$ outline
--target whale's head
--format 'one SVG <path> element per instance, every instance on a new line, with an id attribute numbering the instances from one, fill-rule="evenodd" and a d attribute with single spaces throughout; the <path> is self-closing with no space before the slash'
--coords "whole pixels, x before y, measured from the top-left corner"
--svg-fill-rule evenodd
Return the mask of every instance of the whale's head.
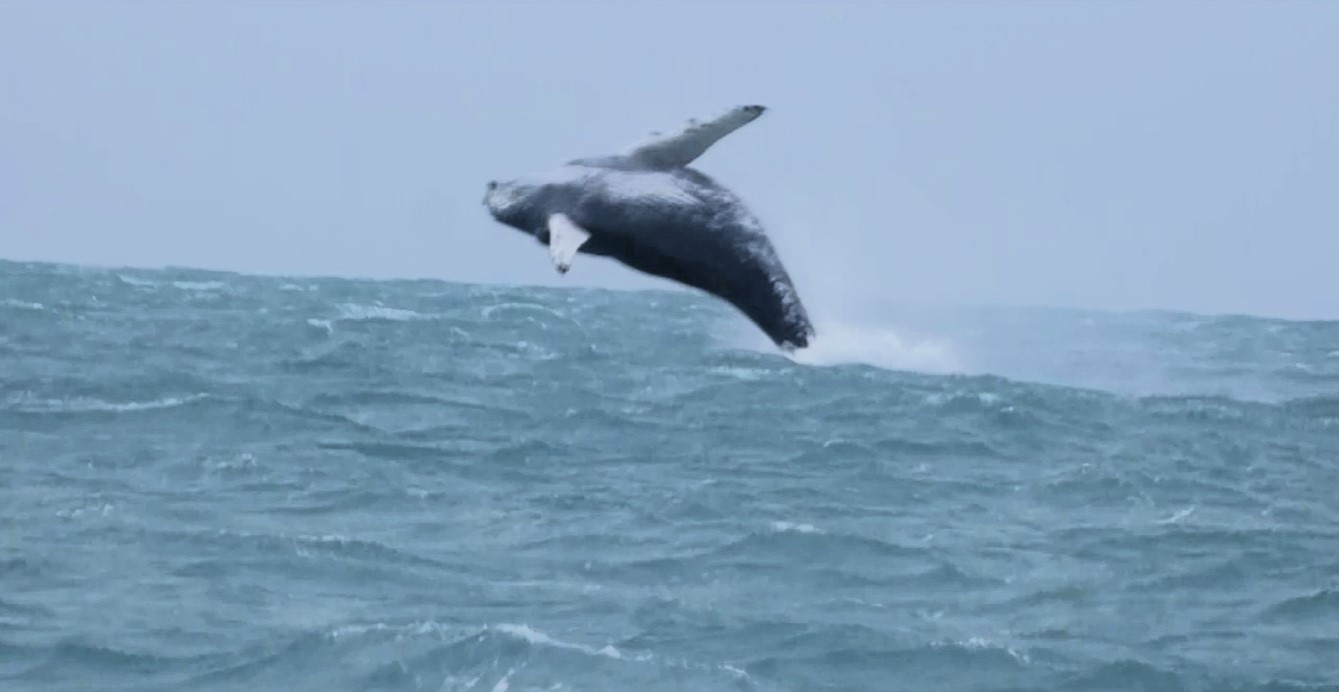
<path id="1" fill-rule="evenodd" d="M 533 226 L 538 214 L 538 203 L 541 197 L 542 186 L 525 180 L 497 181 L 493 180 L 487 183 L 484 204 L 493 218 L 504 224 L 529 231 Z"/>
<path id="2" fill-rule="evenodd" d="M 490 214 L 499 222 L 528 233 L 539 235 L 547 232 L 547 221 L 552 214 L 560 212 L 571 214 L 584 195 L 583 189 L 594 174 L 591 170 L 580 166 L 565 165 L 556 169 L 508 180 L 493 180 L 487 183 L 483 201 Z"/>

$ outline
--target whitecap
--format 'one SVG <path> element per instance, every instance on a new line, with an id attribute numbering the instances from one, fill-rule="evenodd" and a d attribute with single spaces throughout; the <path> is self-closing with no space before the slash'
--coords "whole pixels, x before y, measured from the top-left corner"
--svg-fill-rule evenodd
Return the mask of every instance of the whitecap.
<path id="1" fill-rule="evenodd" d="M 45 306 L 39 303 L 33 302 L 27 302 L 11 298 L 0 301 L 0 306 L 8 307 L 25 310 L 40 311 L 46 310 Z"/>
<path id="2" fill-rule="evenodd" d="M 774 521 L 771 525 L 772 530 L 778 532 L 790 532 L 804 534 L 823 534 L 824 532 L 811 524 L 803 523 L 796 523 L 784 521 Z"/>
<path id="3" fill-rule="evenodd" d="M 207 457 L 200 462 L 205 468 L 216 471 L 230 472 L 231 471 L 250 471 L 255 470 L 258 466 L 256 459 L 251 453 L 244 453 L 228 459 L 218 460 Z"/>
<path id="4" fill-rule="evenodd" d="M 1172 524 L 1179 523 L 1180 521 L 1189 517 L 1193 514 L 1196 508 L 1194 505 L 1188 507 L 1179 511 L 1168 517 L 1157 521 L 1158 524 Z"/>
<path id="5" fill-rule="evenodd" d="M 737 667 L 727 664 L 722 664 L 721 669 L 736 678 L 742 681 L 752 681 L 752 679 L 746 671 Z"/>
<path id="6" fill-rule="evenodd" d="M 1002 645 L 981 637 L 974 636 L 962 641 L 938 641 L 930 643 L 932 647 L 939 648 L 954 646 L 970 650 L 995 650 L 1004 652 L 1020 664 L 1031 664 L 1030 658 L 1023 652 L 1006 645 Z"/>
<path id="7" fill-rule="evenodd" d="M 346 303 L 339 306 L 339 320 L 361 321 L 382 320 L 392 321 L 408 321 L 432 319 L 432 316 L 406 309 L 386 307 L 379 304 L 369 305 Z"/>
<path id="8" fill-rule="evenodd" d="M 505 302 L 487 306 L 482 309 L 480 314 L 485 319 L 493 319 L 494 314 L 499 311 L 522 310 L 527 310 L 539 312 L 547 314 L 574 322 L 576 321 L 553 309 L 543 305 L 533 303 L 511 302 Z"/>
<path id="9" fill-rule="evenodd" d="M 756 381 L 768 376 L 772 373 L 767 370 L 759 368 L 733 367 L 719 366 L 711 369 L 711 372 L 728 376 L 737 379 L 745 381 Z"/>
<path id="10" fill-rule="evenodd" d="M 117 279 L 128 285 L 139 287 L 155 287 L 159 285 L 158 283 L 153 281 L 139 278 L 123 274 L 117 274 Z"/>
<path id="11" fill-rule="evenodd" d="M 397 640 L 410 636 L 436 635 L 441 637 L 458 632 L 459 628 L 433 621 L 429 620 L 401 625 L 392 625 L 384 623 L 356 624 L 350 624 L 339 626 L 330 631 L 328 636 L 332 639 L 338 639 L 353 636 L 358 636 L 375 632 L 388 632 L 393 634 Z"/>
<path id="12" fill-rule="evenodd" d="M 925 395 L 924 400 L 927 405 L 935 407 L 940 407 L 962 401 L 966 399 L 974 399 L 981 404 L 987 406 L 992 406 L 1001 402 L 1001 397 L 997 394 L 990 392 L 969 393 L 959 390 L 951 392 L 933 392 Z M 1006 411 L 1012 407 L 1005 407 Z"/>
<path id="13" fill-rule="evenodd" d="M 479 629 L 473 630 L 429 620 L 402 624 L 372 623 L 354 623 L 337 626 L 328 632 L 327 637 L 333 640 L 376 633 L 388 635 L 397 641 L 410 637 L 433 636 L 442 639 L 493 632 L 537 646 L 574 651 L 585 655 L 641 664 L 655 662 L 663 665 L 687 669 L 722 672 L 740 681 L 752 680 L 746 671 L 727 663 L 695 663 L 687 660 L 663 659 L 648 652 L 636 654 L 625 653 L 611 644 L 599 647 L 561 640 L 526 624 L 501 623 L 483 626 Z M 511 668 L 491 689 L 508 689 L 511 679 L 525 664 Z M 481 677 L 475 676 L 467 680 L 455 679 L 465 683 L 464 689 L 473 689 Z M 450 679 L 443 682 L 444 687 Z"/>
<path id="14" fill-rule="evenodd" d="M 206 398 L 208 394 L 198 393 L 182 397 L 171 397 L 141 402 L 110 402 L 95 398 L 81 397 L 69 399 L 32 399 L 24 397 L 15 402 L 17 410 L 30 413 L 72 413 L 105 412 L 121 413 L 172 408 L 191 403 Z"/>
<path id="15" fill-rule="evenodd" d="M 115 505 L 110 503 L 104 503 L 57 511 L 57 517 L 68 520 L 77 519 L 87 516 L 109 516 L 115 509 Z"/>
<path id="16" fill-rule="evenodd" d="M 172 281 L 172 285 L 178 289 L 192 291 L 209 291 L 218 290 L 224 288 L 226 284 L 220 281 Z"/>
<path id="17" fill-rule="evenodd" d="M 628 657 L 610 644 L 598 649 L 590 646 L 558 640 L 543 632 L 524 624 L 514 624 L 502 623 L 488 628 L 523 640 L 533 644 L 578 651 L 589 655 L 605 657 L 620 660 L 645 660 L 649 655 L 638 657 Z"/>
<path id="18" fill-rule="evenodd" d="M 515 346 L 517 351 L 520 353 L 540 361 L 546 361 L 558 358 L 559 354 L 542 346 L 525 341 L 518 341 Z"/>

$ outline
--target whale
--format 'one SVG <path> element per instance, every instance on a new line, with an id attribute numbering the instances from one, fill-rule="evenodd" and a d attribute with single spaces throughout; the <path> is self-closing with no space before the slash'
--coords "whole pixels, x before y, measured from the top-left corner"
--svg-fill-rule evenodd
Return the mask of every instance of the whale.
<path id="1" fill-rule="evenodd" d="M 483 202 L 495 222 L 525 233 L 546 247 L 556 270 L 566 276 L 579 254 L 610 258 L 632 269 L 705 292 L 733 306 L 783 350 L 792 352 L 809 346 L 816 333 L 793 282 L 760 221 L 734 192 L 690 165 L 719 140 L 761 116 L 767 108 L 759 105 L 736 106 L 709 118 L 690 120 L 673 130 L 652 133 L 618 153 L 574 159 L 556 168 L 507 180 L 489 180 Z"/>

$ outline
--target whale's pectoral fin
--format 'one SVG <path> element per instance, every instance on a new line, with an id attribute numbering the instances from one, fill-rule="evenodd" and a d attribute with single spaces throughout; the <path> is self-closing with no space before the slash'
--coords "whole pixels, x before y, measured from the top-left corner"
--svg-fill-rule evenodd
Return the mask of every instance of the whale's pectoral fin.
<path id="1" fill-rule="evenodd" d="M 590 237 L 590 233 L 573 222 L 565 215 L 561 213 L 551 215 L 548 220 L 549 240 L 549 252 L 559 273 L 564 274 L 568 271 L 575 256 L 580 248 Z"/>
<path id="2" fill-rule="evenodd" d="M 686 166 L 700 156 L 718 140 L 761 116 L 766 107 L 755 105 L 734 107 L 720 115 L 706 121 L 690 120 L 678 130 L 665 133 L 655 133 L 625 152 L 627 156 L 653 169 L 668 169 Z"/>

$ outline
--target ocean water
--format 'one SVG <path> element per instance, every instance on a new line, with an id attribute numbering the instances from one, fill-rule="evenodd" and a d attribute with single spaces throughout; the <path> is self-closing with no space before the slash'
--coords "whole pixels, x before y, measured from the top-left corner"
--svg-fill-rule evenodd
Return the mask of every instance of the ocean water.
<path id="1" fill-rule="evenodd" d="M 824 325 L 816 349 L 788 358 L 771 349 L 726 305 L 685 291 L 620 292 L 297 278 L 0 263 L 0 690 L 779 690 L 1339 690 L 1339 323 L 1148 313 L 888 307 Z"/>

